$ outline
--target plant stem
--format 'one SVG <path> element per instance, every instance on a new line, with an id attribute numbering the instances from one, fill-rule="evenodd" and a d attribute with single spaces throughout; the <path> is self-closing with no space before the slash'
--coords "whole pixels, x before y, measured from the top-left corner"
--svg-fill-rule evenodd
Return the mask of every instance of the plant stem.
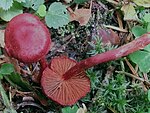
<path id="1" fill-rule="evenodd" d="M 65 73 L 63 76 L 63 79 L 66 80 L 80 73 L 86 69 L 87 69 L 96 65 L 102 63 L 110 61 L 115 60 L 124 56 L 128 56 L 127 55 L 132 53 L 138 50 L 143 49 L 146 45 L 150 44 L 150 33 L 146 33 L 148 34 L 143 35 L 139 38 L 136 39 L 131 42 L 120 47 L 116 49 L 112 50 L 99 54 L 96 55 L 88 58 L 79 62 Z"/>

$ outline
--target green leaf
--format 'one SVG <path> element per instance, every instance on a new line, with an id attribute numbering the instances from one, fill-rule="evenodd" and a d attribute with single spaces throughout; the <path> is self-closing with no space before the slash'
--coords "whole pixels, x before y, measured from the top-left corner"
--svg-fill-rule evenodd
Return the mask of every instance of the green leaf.
<path id="1" fill-rule="evenodd" d="M 4 102 L 4 104 L 7 108 L 10 107 L 10 103 L 5 91 L 1 83 L 1 80 L 0 82 L 0 93 Z"/>
<path id="2" fill-rule="evenodd" d="M 145 29 L 141 26 L 135 26 L 132 28 L 132 32 L 136 38 L 137 37 L 138 37 L 148 32 L 147 31 L 146 29 Z"/>
<path id="3" fill-rule="evenodd" d="M 143 18 L 145 22 L 150 22 L 150 13 L 146 13 Z"/>
<path id="4" fill-rule="evenodd" d="M 45 19 L 47 26 L 51 28 L 51 27 L 56 28 L 56 29 L 65 25 L 69 23 L 69 15 L 66 9 L 66 6 L 64 5 L 60 2 L 56 2 L 52 3 L 48 10 L 48 12 L 45 17 Z"/>
<path id="5" fill-rule="evenodd" d="M 89 0 L 74 0 L 75 3 L 80 4 L 88 1 Z"/>
<path id="6" fill-rule="evenodd" d="M 20 75 L 17 73 L 12 73 L 11 75 L 7 76 L 5 76 L 5 79 L 12 85 L 16 87 L 17 85 L 19 89 L 23 90 L 28 91 L 32 89 L 31 86 L 28 81 L 24 80 L 21 75 Z"/>
<path id="7" fill-rule="evenodd" d="M 27 8 L 29 8 L 33 5 L 31 5 L 31 0 L 24 0 L 26 1 L 22 3 L 22 7 L 23 6 Z"/>
<path id="8" fill-rule="evenodd" d="M 23 13 L 23 9 L 21 5 L 19 3 L 15 2 L 13 6 L 13 8 L 12 6 L 9 10 L 5 11 L 1 9 L 0 10 L 0 18 L 6 21 L 9 21 L 14 17 L 18 15 Z"/>
<path id="9" fill-rule="evenodd" d="M 1 73 L 0 76 L 0 80 L 3 79 L 3 75 Z"/>
<path id="10" fill-rule="evenodd" d="M 5 63 L 7 64 L 2 64 L 1 68 L 0 69 L 0 74 L 3 75 L 8 75 L 12 73 L 13 71 L 14 73 L 14 66 L 11 64 Z"/>
<path id="11" fill-rule="evenodd" d="M 148 45 L 143 49 L 145 50 L 149 52 L 150 52 L 150 44 Z"/>
<path id="12" fill-rule="evenodd" d="M 66 107 L 62 109 L 62 113 L 76 113 L 78 109 L 77 105 L 72 106 L 74 107 Z"/>
<path id="13" fill-rule="evenodd" d="M 35 10 L 39 10 L 37 9 L 41 6 L 40 5 L 44 4 L 44 0 L 25 0 L 25 3 L 23 3 L 23 6 L 29 8 L 31 8 Z"/>
<path id="14" fill-rule="evenodd" d="M 129 55 L 129 57 L 131 60 L 133 62 L 137 64 L 138 64 L 139 68 L 141 72 L 148 73 L 150 70 L 150 62 L 149 64 L 150 60 L 150 52 L 144 51 L 138 51 L 136 52 L 135 52 Z"/>
<path id="15" fill-rule="evenodd" d="M 148 99 L 150 102 L 150 88 L 148 91 Z"/>
<path id="16" fill-rule="evenodd" d="M 150 113 L 150 108 L 148 108 L 148 113 Z"/>
<path id="17" fill-rule="evenodd" d="M 0 93 L 3 100 L 3 102 L 6 107 L 3 112 L 4 113 L 17 113 L 15 109 L 14 109 L 10 103 L 10 102 L 3 87 L 1 83 L 1 80 L 0 83 Z"/>
<path id="18" fill-rule="evenodd" d="M 150 113 L 150 108 L 148 108 L 148 113 Z"/>
<path id="19" fill-rule="evenodd" d="M 147 32 L 150 32 L 150 21 L 147 26 Z"/>
<path id="20" fill-rule="evenodd" d="M 39 10 L 37 9 L 41 6 L 40 5 L 44 4 L 44 0 L 32 0 L 32 1 L 31 5 L 32 3 L 31 8 L 33 8 L 35 10 Z"/>
<path id="21" fill-rule="evenodd" d="M 2 49 L 0 47 L 0 55 L 2 55 Z"/>
<path id="22" fill-rule="evenodd" d="M 37 11 L 38 14 L 42 17 L 44 17 L 46 14 L 46 6 L 44 5 L 40 5 L 40 6 Z"/>
<path id="23" fill-rule="evenodd" d="M 4 9 L 2 10 L 6 10 L 10 9 L 10 8 L 13 4 L 13 0 L 1 0 L 0 3 L 0 8 Z"/>

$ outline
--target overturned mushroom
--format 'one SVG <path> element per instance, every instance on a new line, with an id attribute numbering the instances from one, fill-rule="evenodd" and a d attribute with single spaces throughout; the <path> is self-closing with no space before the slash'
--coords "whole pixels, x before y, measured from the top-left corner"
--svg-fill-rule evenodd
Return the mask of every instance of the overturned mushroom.
<path id="1" fill-rule="evenodd" d="M 59 103 L 62 105 L 71 105 L 73 104 L 82 97 L 83 97 L 87 94 L 86 93 L 90 91 L 90 81 L 88 77 L 86 75 L 85 71 L 81 71 L 81 72 L 71 77 L 67 80 L 65 80 L 62 78 L 63 76 L 69 69 L 77 64 L 77 62 L 73 60 L 66 57 L 57 57 L 59 58 L 54 58 L 51 62 L 50 66 L 48 67 L 43 71 L 43 75 L 41 80 L 41 84 L 43 88 L 43 90 L 47 96 L 58 103 Z"/>
<path id="2" fill-rule="evenodd" d="M 86 93 L 88 93 L 90 89 L 90 84 L 89 79 L 86 75 L 85 73 L 85 69 L 87 69 L 98 64 L 106 62 L 120 58 L 136 51 L 140 49 L 143 49 L 146 45 L 150 44 L 150 33 L 148 33 L 131 42 L 116 49 L 108 51 L 104 53 L 98 54 L 89 58 L 86 59 L 79 62 L 78 63 L 71 59 L 65 57 L 61 57 L 55 58 L 51 61 L 51 65 L 44 70 L 42 76 L 41 80 L 41 84 L 46 95 L 53 100 L 62 105 L 72 105 L 77 102 L 80 98 L 86 95 Z"/>

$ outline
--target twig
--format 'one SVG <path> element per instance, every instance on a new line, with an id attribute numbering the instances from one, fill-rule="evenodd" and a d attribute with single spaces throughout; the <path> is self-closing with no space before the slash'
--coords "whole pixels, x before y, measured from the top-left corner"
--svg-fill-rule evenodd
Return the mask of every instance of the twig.
<path id="1" fill-rule="evenodd" d="M 128 76 L 136 79 L 147 84 L 149 86 L 150 86 L 150 82 L 146 80 L 144 80 L 144 79 L 134 75 L 123 71 L 114 71 L 120 74 L 124 74 Z"/>
<path id="2" fill-rule="evenodd" d="M 103 25 L 104 27 L 109 28 L 122 32 L 129 32 L 125 29 L 123 29 L 115 26 L 107 25 Z"/>
<path id="3" fill-rule="evenodd" d="M 114 4 L 114 5 L 118 5 L 119 3 L 113 0 L 105 0 L 107 1 Z"/>
<path id="4" fill-rule="evenodd" d="M 134 75 L 139 76 L 137 72 L 130 63 L 127 59 L 126 57 L 124 58 L 127 64 Z"/>

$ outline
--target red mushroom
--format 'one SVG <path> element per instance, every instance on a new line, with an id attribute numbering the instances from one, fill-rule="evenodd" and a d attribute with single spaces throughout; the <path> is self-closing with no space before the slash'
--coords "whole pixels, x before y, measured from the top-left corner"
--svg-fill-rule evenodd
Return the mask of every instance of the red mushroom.
<path id="1" fill-rule="evenodd" d="M 67 80 L 62 79 L 63 74 L 65 74 L 69 69 L 77 64 L 77 62 L 73 60 L 66 57 L 57 57 L 59 58 L 54 58 L 51 62 L 50 67 L 48 67 L 43 71 L 43 75 L 41 79 L 41 84 L 43 88 L 43 90 L 47 96 L 58 103 L 59 103 L 62 105 L 71 105 L 73 104 L 82 97 L 86 95 L 86 93 L 90 91 L 90 81 L 88 77 L 86 75 L 85 71 L 83 71 L 74 76 Z"/>
<path id="2" fill-rule="evenodd" d="M 120 58 L 127 55 L 140 49 L 143 49 L 146 45 L 150 44 L 150 33 L 148 33 L 133 41 L 125 45 L 113 50 L 100 54 L 98 54 L 96 55 L 81 61 L 77 63 L 69 58 L 63 57 L 54 58 L 51 63 L 51 65 L 44 70 L 42 76 L 41 80 L 41 84 L 46 95 L 53 100 L 62 105 L 72 105 L 78 100 L 82 97 L 86 95 L 86 93 L 88 93 L 90 89 L 90 84 L 89 79 L 86 75 L 85 73 L 85 69 L 87 69 L 98 64 L 106 62 Z"/>
<path id="3" fill-rule="evenodd" d="M 43 70 L 47 65 L 44 58 L 45 56 L 48 52 L 50 48 L 51 40 L 49 31 L 46 26 L 42 23 L 38 17 L 28 13 L 23 13 L 25 14 L 21 14 L 13 18 L 8 24 L 5 31 L 5 50 L 7 51 L 8 55 L 15 58 L 24 63 L 31 63 L 36 62 L 40 60 Z"/>
<path id="4" fill-rule="evenodd" d="M 48 51 L 50 47 L 51 40 L 50 39 L 50 34 L 47 28 L 39 19 L 39 18 L 31 14 L 25 13 L 23 14 L 21 14 L 15 17 L 9 22 L 5 31 L 5 48 L 8 54 L 13 57 L 25 63 L 30 63 L 35 62 L 39 60 L 43 57 L 45 56 L 45 55 Z"/>

